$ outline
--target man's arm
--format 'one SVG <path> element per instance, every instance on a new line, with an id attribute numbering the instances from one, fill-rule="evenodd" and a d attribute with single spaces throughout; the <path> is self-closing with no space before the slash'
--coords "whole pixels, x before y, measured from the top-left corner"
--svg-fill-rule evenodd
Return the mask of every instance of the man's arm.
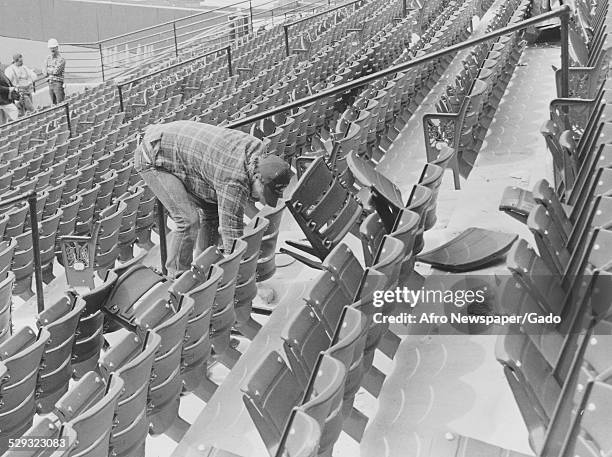
<path id="1" fill-rule="evenodd" d="M 42 66 L 41 71 L 44 76 L 48 76 L 49 72 L 48 74 L 49 59 L 47 58 L 44 62 Z"/>
<path id="2" fill-rule="evenodd" d="M 234 240 L 242 236 L 244 228 L 244 211 L 246 202 L 248 198 L 248 192 L 244 185 L 236 181 L 225 183 L 222 189 L 217 191 L 219 218 L 220 230 L 226 254 L 230 252 Z"/>
<path id="3" fill-rule="evenodd" d="M 55 75 L 62 74 L 64 73 L 66 63 L 64 58 L 60 56 L 59 61 L 55 69 Z"/>
<path id="4" fill-rule="evenodd" d="M 0 99 L 6 100 L 8 102 L 12 103 L 11 96 L 12 92 L 16 89 L 10 84 L 12 84 L 8 78 L 0 78 L 2 80 L 0 84 Z"/>
<path id="5" fill-rule="evenodd" d="M 17 79 L 16 74 L 12 66 L 8 66 L 5 70 L 4 73 L 7 78 L 12 84 L 14 87 L 17 83 Z"/>
<path id="6" fill-rule="evenodd" d="M 30 78 L 32 83 L 37 79 L 37 74 L 31 69 L 27 67 L 26 66 L 26 70 Z"/>

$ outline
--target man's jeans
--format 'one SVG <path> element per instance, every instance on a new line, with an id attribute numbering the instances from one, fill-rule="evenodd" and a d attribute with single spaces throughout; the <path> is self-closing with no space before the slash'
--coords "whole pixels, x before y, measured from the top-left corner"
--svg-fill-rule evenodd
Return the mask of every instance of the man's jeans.
<path id="1" fill-rule="evenodd" d="M 168 255 L 166 266 L 169 275 L 173 276 L 190 269 L 195 249 L 196 255 L 211 245 L 217 245 L 219 237 L 218 232 L 218 214 L 217 205 L 199 200 L 188 193 L 180 179 L 170 173 L 148 166 L 138 172 L 145 182 L 164 206 L 176 225 L 176 229 L 172 234 L 168 243 Z"/>
<path id="2" fill-rule="evenodd" d="M 0 125 L 4 124 L 4 123 L 13 121 L 18 118 L 18 110 L 15 104 L 11 103 L 6 105 L 0 105 Z"/>
<path id="3" fill-rule="evenodd" d="M 49 89 L 49 93 L 53 104 L 59 104 L 63 102 L 65 98 L 64 86 L 63 82 L 56 81 L 52 81 L 48 83 Z"/>
<path id="4" fill-rule="evenodd" d="M 35 110 L 32 99 L 32 94 L 28 92 L 24 92 L 20 91 L 21 98 L 16 104 L 19 111 L 19 117 L 23 116 L 29 112 L 31 112 Z"/>

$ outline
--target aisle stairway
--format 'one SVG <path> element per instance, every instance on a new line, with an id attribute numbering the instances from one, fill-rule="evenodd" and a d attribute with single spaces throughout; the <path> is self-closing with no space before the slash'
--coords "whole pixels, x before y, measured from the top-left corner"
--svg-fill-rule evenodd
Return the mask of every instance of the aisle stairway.
<path id="1" fill-rule="evenodd" d="M 381 356 L 380 364 L 390 370 L 378 400 L 377 410 L 364 412 L 376 414 L 366 430 L 361 445 L 361 455 L 365 457 L 379 457 L 383 448 L 387 456 L 399 455 L 409 457 L 417 454 L 415 449 L 425 444 L 426 431 L 435 430 L 453 440 L 459 435 L 470 437 L 504 448 L 528 454 L 532 453 L 527 443 L 525 426 L 494 353 L 496 336 L 434 335 L 426 337 L 412 335 L 404 338 L 392 363 Z M 558 66 L 559 47 L 527 47 L 491 124 L 473 170 L 460 191 L 453 191 L 449 174 L 439 193 L 439 222 L 426 236 L 426 250 L 442 244 L 468 227 L 474 226 L 515 233 L 528 240 L 533 239 L 527 228 L 498 210 L 498 203 L 506 186 L 515 184 L 531 189 L 536 180 L 549 175 L 551 166 L 543 137 L 539 133 L 537 127 L 548 115 L 548 103 L 555 95 L 552 65 Z M 406 160 L 418 151 L 422 154 L 422 132 L 416 121 L 406 128 L 381 167 L 397 178 L 410 174 L 412 160 Z M 420 264 L 419 269 L 425 275 L 445 273 Z M 495 271 L 505 273 L 504 264 L 486 271 L 488 275 Z M 377 406 L 364 399 L 362 405 Z M 405 430 L 415 430 L 407 435 Z"/>

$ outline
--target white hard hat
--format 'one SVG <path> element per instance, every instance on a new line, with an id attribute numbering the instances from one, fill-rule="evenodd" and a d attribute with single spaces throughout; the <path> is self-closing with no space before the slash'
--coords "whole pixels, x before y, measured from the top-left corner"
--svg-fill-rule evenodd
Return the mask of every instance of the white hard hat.
<path id="1" fill-rule="evenodd" d="M 57 40 L 53 38 L 52 38 L 48 40 L 48 48 L 54 48 L 59 46 L 59 44 Z"/>

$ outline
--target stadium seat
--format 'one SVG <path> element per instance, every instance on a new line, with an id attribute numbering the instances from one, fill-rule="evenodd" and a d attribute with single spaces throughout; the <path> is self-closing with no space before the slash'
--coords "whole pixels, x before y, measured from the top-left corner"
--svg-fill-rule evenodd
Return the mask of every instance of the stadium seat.
<path id="1" fill-rule="evenodd" d="M 0 281 L 0 343 L 9 338 L 12 333 L 11 323 L 12 303 L 12 291 L 15 279 L 15 275 L 12 271 L 8 271 L 5 275 L 5 279 Z"/>
<path id="2" fill-rule="evenodd" d="M 257 274 L 256 281 L 259 282 L 267 280 L 275 273 L 276 269 L 275 257 L 276 255 L 276 247 L 283 213 L 285 205 L 279 205 L 275 208 L 266 206 L 256 215 L 268 220 L 269 224 L 262 238 L 261 247 L 261 252 L 257 262 Z"/>
<path id="3" fill-rule="evenodd" d="M 283 341 L 283 346 L 292 371 L 299 382 L 305 389 L 320 352 L 326 350 L 331 345 L 332 337 L 325 330 L 325 328 L 321 321 L 309 306 L 302 306 L 289 320 L 281 333 L 281 337 Z"/>
<path id="4" fill-rule="evenodd" d="M 294 408 L 288 421 L 280 441 L 275 457 L 316 457 L 318 450 L 321 437 L 321 430 L 316 420 L 305 413 Z"/>
<path id="5" fill-rule="evenodd" d="M 20 437 L 32 424 L 33 417 L 36 410 L 36 391 L 38 380 L 39 370 L 45 347 L 50 335 L 45 329 L 40 329 L 38 334 L 28 327 L 23 327 L 2 343 L 0 343 L 0 359 L 7 371 L 7 375 L 3 379 L 1 388 L 2 394 L 2 406 L 0 406 L 0 421 L 3 425 L 0 434 L 0 451 L 5 452 L 9 446 L 9 439 Z"/>
<path id="6" fill-rule="evenodd" d="M 163 433 L 169 429 L 178 417 L 179 396 L 182 386 L 182 381 L 180 371 L 182 348 L 189 316 L 194 306 L 193 300 L 188 298 L 182 300 L 179 310 L 175 310 L 169 301 L 148 302 L 146 307 L 139 309 L 135 321 L 138 328 L 152 330 L 161 337 L 161 343 L 155 355 L 153 370 L 156 375 L 150 383 L 149 398 L 149 408 L 147 415 L 149 422 L 149 432 L 153 435 Z"/>
<path id="7" fill-rule="evenodd" d="M 37 327 L 46 329 L 51 334 L 43 355 L 45 361 L 39 372 L 39 385 L 37 397 L 37 413 L 42 414 L 50 413 L 57 400 L 67 392 L 72 374 L 72 352 L 77 326 L 79 319 L 85 308 L 85 300 L 72 296 L 64 296 L 49 306 L 37 316 Z"/>
<path id="8" fill-rule="evenodd" d="M 331 456 L 333 447 L 341 432 L 343 419 L 342 410 L 342 403 L 347 374 L 347 370 L 341 362 L 323 353 L 317 362 L 308 386 L 304 394 L 304 401 L 298 409 L 316 420 L 321 428 L 321 436 L 318 456 Z"/>
<path id="9" fill-rule="evenodd" d="M 247 248 L 240 263 L 236 281 L 235 300 L 236 321 L 235 326 L 240 333 L 250 339 L 254 337 L 261 326 L 251 318 L 252 304 L 253 299 L 257 296 L 257 267 L 261 249 L 262 239 L 270 224 L 268 220 L 257 216 L 245 229 L 245 234 L 240 238 L 247 243 Z"/>
<path id="10" fill-rule="evenodd" d="M 325 353 L 343 363 L 347 372 L 346 383 L 344 388 L 342 412 L 345 419 L 349 417 L 353 404 L 354 398 L 360 386 L 364 374 L 363 367 L 363 358 L 369 325 L 366 316 L 361 312 L 355 308 L 347 306 L 344 310 L 330 346 Z"/>
<path id="11" fill-rule="evenodd" d="M 15 285 L 13 291 L 13 295 L 18 296 L 26 301 L 34 295 L 31 289 L 32 278 L 34 270 L 34 259 L 32 234 L 31 230 L 28 230 L 15 237 L 16 245 L 13 257 L 12 271 L 15 275 Z"/>
<path id="12" fill-rule="evenodd" d="M 213 306 L 219 283 L 224 271 L 217 265 L 212 265 L 208 274 L 203 282 L 183 294 L 194 301 L 194 307 L 187 324 L 185 341 L 183 346 L 182 361 L 182 373 L 184 388 L 188 391 L 193 391 L 201 384 L 206 374 L 206 365 L 209 360 L 211 352 L 210 324 Z M 178 284 L 187 273 L 184 273 L 174 285 Z M 173 288 L 169 291 L 173 300 Z"/>
<path id="13" fill-rule="evenodd" d="M 323 260 L 327 255 L 342 239 L 349 232 L 355 230 L 355 226 L 362 213 L 362 207 L 337 178 L 333 178 L 333 174 L 325 163 L 323 158 L 319 158 L 312 163 L 306 172 L 300 179 L 290 198 L 286 204 L 310 243 L 310 246 L 288 241 L 287 244 Z M 299 260 L 303 260 L 302 256 L 287 250 L 282 250 Z"/>
<path id="14" fill-rule="evenodd" d="M 4 279 L 11 268 L 11 265 L 14 253 L 17 243 L 14 238 L 3 241 L 0 241 L 0 279 Z"/>
<path id="15" fill-rule="evenodd" d="M 609 419 L 603 412 L 608 408 L 612 399 L 612 385 L 603 382 L 593 381 L 586 386 L 583 398 L 574 415 L 561 455 L 565 456 L 576 455 L 582 455 L 592 457 L 609 453 L 612 448 L 608 433 Z"/>
<path id="16" fill-rule="evenodd" d="M 74 370 L 74 375 L 77 379 L 95 368 L 104 342 L 103 332 L 104 314 L 101 310 L 114 287 L 117 281 L 117 276 L 113 271 L 109 271 L 103 283 L 99 286 L 85 293 L 81 293 L 81 298 L 85 301 L 86 305 L 85 309 L 79 319 L 76 332 L 76 337 L 73 348 L 73 355 L 72 362 Z"/>
<path id="17" fill-rule="evenodd" d="M 101 357 L 99 363 L 99 369 L 106 381 L 114 374 L 121 377 L 124 382 L 124 387 L 119 396 L 115 418 L 116 424 L 111 431 L 110 446 L 114 455 L 121 456 L 132 456 L 143 455 L 145 439 L 148 434 L 149 425 L 147 418 L 147 400 L 155 354 L 161 343 L 161 337 L 154 332 L 149 331 L 145 334 L 144 339 L 136 335 L 127 333 Z"/>
<path id="18" fill-rule="evenodd" d="M 284 428 L 293 408 L 301 401 L 303 394 L 303 389 L 293 373 L 285 363 L 282 358 L 275 350 L 264 356 L 241 386 L 244 404 L 268 450 L 272 453 L 278 447 Z"/>
<path id="19" fill-rule="evenodd" d="M 24 433 L 22 437 L 25 440 L 48 440 L 48 446 L 14 448 L 9 450 L 3 455 L 7 457 L 68 457 L 76 446 L 77 436 L 75 430 L 67 423 L 61 424 L 54 421 L 49 417 L 44 417 Z"/>
<path id="20" fill-rule="evenodd" d="M 90 371 L 85 375 L 56 403 L 53 413 L 62 422 L 66 422 L 77 433 L 77 440 L 76 445 L 72 451 L 71 455 L 87 455 L 93 457 L 107 457 L 109 453 L 109 442 L 114 423 L 114 417 L 119 397 L 124 386 L 123 380 L 118 376 L 112 375 L 107 384 L 101 376 L 95 372 Z"/>

